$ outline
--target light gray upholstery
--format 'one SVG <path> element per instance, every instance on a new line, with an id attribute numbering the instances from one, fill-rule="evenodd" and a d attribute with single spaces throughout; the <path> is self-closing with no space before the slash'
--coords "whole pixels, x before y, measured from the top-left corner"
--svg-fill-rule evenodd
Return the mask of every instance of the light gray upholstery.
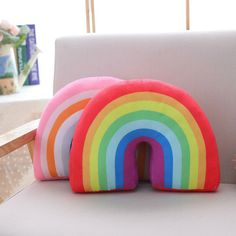
<path id="1" fill-rule="evenodd" d="M 236 32 L 213 32 L 211 33 L 190 33 L 147 35 L 126 35 L 108 36 L 96 35 L 57 39 L 56 45 L 54 92 L 58 91 L 64 85 L 76 79 L 90 76 L 107 75 L 119 77 L 124 79 L 141 78 L 152 78 L 162 80 L 184 88 L 197 100 L 207 115 L 215 131 L 219 148 L 223 183 L 236 183 L 236 174 L 231 160 L 236 150 L 236 111 L 235 107 L 236 95 Z M 27 236 L 48 235 L 52 236 L 103 235 L 182 235 L 236 235 L 235 219 L 236 209 L 236 184 L 222 184 L 218 192 L 214 193 L 176 193 L 152 191 L 150 185 L 144 184 L 135 192 L 88 194 L 72 194 L 68 181 L 53 181 L 51 182 L 36 182 L 4 203 L 0 207 L 0 236 Z"/>
<path id="2" fill-rule="evenodd" d="M 181 87 L 190 93 L 197 101 L 203 109 L 210 121 L 216 135 L 219 151 L 221 166 L 221 181 L 227 183 L 236 183 L 236 172 L 233 168 L 232 163 L 233 156 L 236 155 L 236 112 L 235 106 L 236 98 L 236 32 L 188 32 L 184 33 L 145 35 L 95 35 L 57 39 L 56 44 L 56 54 L 54 90 L 55 92 L 66 84 L 76 79 L 91 76 L 106 75 L 118 77 L 125 79 L 142 78 L 150 78 L 165 81 Z"/>
<path id="3" fill-rule="evenodd" d="M 87 194 L 73 194 L 67 181 L 55 181 L 51 182 L 36 182 L 14 197 L 0 207 L 0 236 L 85 236 L 89 235 L 94 236 L 143 236 L 147 235 L 174 236 L 200 236 L 225 236 L 236 236 L 235 218 L 236 206 L 235 202 L 236 196 L 236 185 L 222 184 L 217 193 L 199 193 L 189 194 L 152 191 L 150 184 L 142 184 L 138 190 L 134 192 Z"/>

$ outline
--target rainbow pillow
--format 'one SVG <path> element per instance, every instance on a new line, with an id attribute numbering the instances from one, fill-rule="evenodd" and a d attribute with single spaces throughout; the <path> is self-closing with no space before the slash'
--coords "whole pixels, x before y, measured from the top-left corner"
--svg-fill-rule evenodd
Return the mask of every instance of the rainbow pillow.
<path id="1" fill-rule="evenodd" d="M 131 80 L 118 83 L 106 88 L 95 96 L 86 107 L 77 125 L 72 144 L 70 159 L 70 184 L 74 192 L 87 192 L 132 190 L 137 186 L 138 178 L 135 153 L 137 145 L 141 142 L 149 143 L 151 149 L 149 177 L 153 188 L 162 190 L 183 191 L 215 191 L 219 184 L 220 173 L 216 141 L 211 127 L 205 115 L 199 106 L 185 91 L 165 83 L 154 80 Z"/>
<path id="2" fill-rule="evenodd" d="M 87 105 L 91 98 L 95 96 L 100 91 L 116 83 L 121 80 L 111 77 L 92 77 L 90 78 L 80 79 L 67 85 L 62 89 L 51 99 L 41 117 L 36 136 L 34 154 L 34 163 L 35 177 L 39 180 L 68 179 L 68 166 L 70 149 L 75 127 L 84 109 Z"/>

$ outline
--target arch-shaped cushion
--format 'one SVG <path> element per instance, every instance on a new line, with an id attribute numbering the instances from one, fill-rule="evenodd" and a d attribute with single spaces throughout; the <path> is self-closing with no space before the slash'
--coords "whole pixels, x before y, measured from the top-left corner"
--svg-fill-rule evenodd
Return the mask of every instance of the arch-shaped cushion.
<path id="1" fill-rule="evenodd" d="M 99 91 L 120 81 L 119 79 L 111 77 L 92 77 L 88 78 L 80 79 L 69 84 L 56 93 L 54 97 L 50 101 L 42 114 L 36 136 L 34 154 L 34 165 L 35 175 L 38 180 L 67 179 L 68 177 L 68 165 L 70 148 L 75 127 L 84 109 L 92 97 L 94 97 Z"/>
<path id="2" fill-rule="evenodd" d="M 136 187 L 138 180 L 135 159 L 135 149 L 137 144 L 144 141 L 150 144 L 152 151 L 150 162 L 150 181 L 154 189 L 181 191 L 213 191 L 217 189 L 220 175 L 217 146 L 213 132 L 206 116 L 199 106 L 185 91 L 165 83 L 155 80 L 132 80 L 122 82 L 107 88 L 99 93 L 89 104 L 84 111 L 77 125 L 72 145 L 70 163 L 70 183 L 74 192 L 89 192 L 123 190 L 130 190 Z"/>

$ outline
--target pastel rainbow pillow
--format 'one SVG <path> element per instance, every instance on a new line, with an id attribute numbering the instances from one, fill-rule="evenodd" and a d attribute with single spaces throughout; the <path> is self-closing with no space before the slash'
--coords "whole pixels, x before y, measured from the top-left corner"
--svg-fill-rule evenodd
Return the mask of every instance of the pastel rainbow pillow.
<path id="1" fill-rule="evenodd" d="M 118 83 L 105 89 L 96 95 L 86 107 L 77 125 L 72 144 L 70 159 L 70 184 L 74 192 L 87 192 L 132 190 L 137 186 L 138 180 L 136 157 L 136 148 L 139 143 L 144 142 L 148 143 L 151 147 L 149 171 L 149 176 L 152 187 L 156 189 L 178 191 L 215 191 L 219 184 L 220 173 L 217 146 L 213 132 L 207 118 L 197 103 L 185 91 L 165 83 L 154 80 L 131 80 Z"/>
<path id="2" fill-rule="evenodd" d="M 105 88 L 117 83 L 120 80 L 112 77 L 91 77 L 77 80 L 69 84 L 60 90 L 50 101 L 42 114 L 36 136 L 34 154 L 34 165 L 35 175 L 38 180 L 67 179 L 68 176 L 70 148 L 76 125 L 84 109 L 90 100 L 92 98 L 99 92 Z"/>

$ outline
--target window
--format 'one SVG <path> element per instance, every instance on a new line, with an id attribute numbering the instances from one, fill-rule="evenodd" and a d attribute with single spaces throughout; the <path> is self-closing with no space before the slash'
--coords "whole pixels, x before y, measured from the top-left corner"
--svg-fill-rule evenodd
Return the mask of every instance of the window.
<path id="1" fill-rule="evenodd" d="M 191 30 L 235 30 L 236 28 L 236 16 L 235 12 L 236 2 L 235 0 L 190 0 L 190 6 Z"/>
<path id="2" fill-rule="evenodd" d="M 155 32 L 176 31 L 181 31 L 185 30 L 185 0 L 141 0 L 137 1 L 131 0 L 95 0 L 95 7 L 96 29 L 96 33 L 151 33 Z"/>

